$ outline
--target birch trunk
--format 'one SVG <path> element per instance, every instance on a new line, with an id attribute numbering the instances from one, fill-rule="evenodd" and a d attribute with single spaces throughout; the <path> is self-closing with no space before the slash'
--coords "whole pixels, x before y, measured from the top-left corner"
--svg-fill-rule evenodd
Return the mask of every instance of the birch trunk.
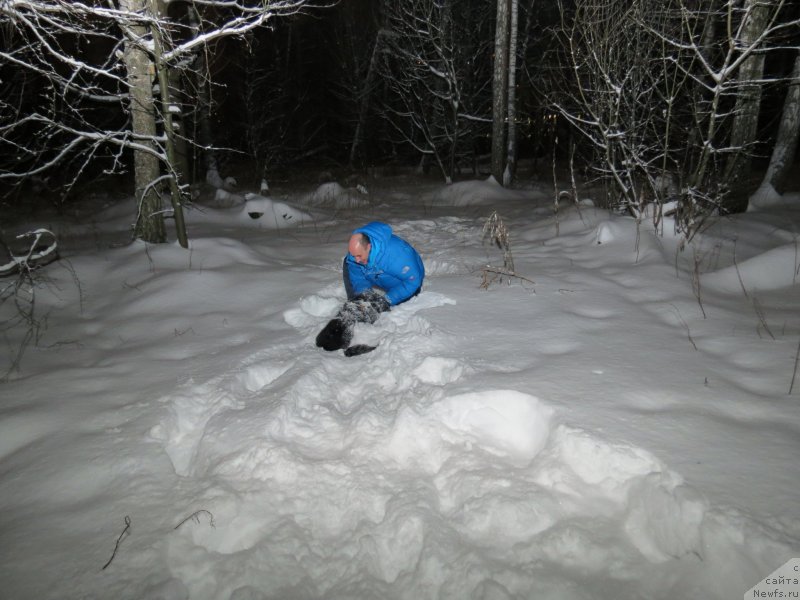
<path id="1" fill-rule="evenodd" d="M 761 185 L 760 190 L 783 193 L 785 183 L 793 167 L 796 151 L 800 137 L 800 51 L 794 61 L 794 66 L 785 100 L 777 137 L 766 173 Z M 751 206 L 755 198 L 751 198 Z M 755 199 L 760 195 L 757 193 Z"/>
<path id="2" fill-rule="evenodd" d="M 734 112 L 734 117 L 729 145 L 733 152 L 726 162 L 725 180 L 732 184 L 736 181 L 746 181 L 750 175 L 751 165 L 751 148 L 756 139 L 762 92 L 761 80 L 764 72 L 764 54 L 754 51 L 741 65 L 738 72 L 738 82 L 739 86 Z M 750 48 L 766 28 L 769 15 L 768 6 L 761 0 L 746 0 L 746 16 L 737 45 L 743 48 Z"/>
<path id="3" fill-rule="evenodd" d="M 126 31 L 130 37 L 125 41 L 124 58 L 129 88 L 129 105 L 133 137 L 140 148 L 134 149 L 134 165 L 135 195 L 138 206 L 138 210 L 134 233 L 135 237 L 151 243 L 162 243 L 166 241 L 166 236 L 160 191 L 160 186 L 156 182 L 160 175 L 160 166 L 154 141 L 157 132 L 156 127 L 153 88 L 154 65 L 141 45 L 147 30 L 145 26 L 133 23 Z M 120 9 L 133 13 L 143 12 L 145 0 L 120 0 Z"/>
<path id="4" fill-rule="evenodd" d="M 197 135 L 200 146 L 201 162 L 204 170 L 201 179 L 207 181 L 211 177 L 219 180 L 219 167 L 213 142 L 214 138 L 211 120 L 212 100 L 210 90 L 208 67 L 205 53 L 201 47 L 196 52 L 191 66 L 195 77 L 195 87 L 197 95 L 196 117 Z M 200 19 L 195 7 L 190 5 L 187 10 L 187 15 L 190 26 L 196 37 L 202 33 Z"/>
<path id="5" fill-rule="evenodd" d="M 156 71 L 159 83 L 162 119 L 164 128 L 170 195 L 177 237 L 180 244 L 183 248 L 188 248 L 188 241 L 179 186 L 180 169 L 178 155 L 175 146 L 175 132 L 171 107 L 168 66 L 164 63 L 162 31 L 154 24 L 151 28 Z M 161 16 L 161 8 L 156 0 L 151 0 L 151 13 Z"/>
<path id="6" fill-rule="evenodd" d="M 510 186 L 515 176 L 517 151 L 516 141 L 516 74 L 518 31 L 518 15 L 519 5 L 518 0 L 510 0 L 510 27 L 508 57 L 508 96 L 507 100 L 508 104 L 507 115 L 508 119 L 507 140 L 507 152 L 506 163 L 503 178 L 503 186 Z"/>
<path id="7" fill-rule="evenodd" d="M 509 19 L 508 0 L 497 0 L 496 23 L 493 75 L 493 91 L 492 164 L 492 174 L 498 183 L 503 183 L 504 162 L 506 148 L 505 141 L 506 129 L 505 125 L 507 105 L 508 60 L 509 30 Z"/>
<path id="8" fill-rule="evenodd" d="M 349 161 L 350 167 L 353 167 L 356 161 L 357 149 L 361 142 L 366 124 L 374 80 L 377 70 L 384 32 L 383 30 L 379 30 L 376 37 L 368 69 L 360 97 L 360 102 L 359 115 L 351 146 Z"/>

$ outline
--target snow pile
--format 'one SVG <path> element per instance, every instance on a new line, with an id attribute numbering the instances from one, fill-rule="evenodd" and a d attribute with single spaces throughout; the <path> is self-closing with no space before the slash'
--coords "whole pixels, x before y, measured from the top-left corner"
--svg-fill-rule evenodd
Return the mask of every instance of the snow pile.
<path id="1" fill-rule="evenodd" d="M 271 198 L 252 193 L 245 194 L 246 202 L 242 212 L 252 219 L 258 219 L 267 227 L 277 229 L 296 226 L 306 222 L 312 221 L 312 217 L 307 213 L 299 210 L 285 203 L 277 201 Z"/>
<path id="2" fill-rule="evenodd" d="M 242 195 L 231 194 L 222 190 L 217 190 L 217 201 L 213 207 L 194 207 L 186 212 L 186 221 L 192 225 L 207 224 L 219 226 L 225 224 L 236 227 L 247 227 L 257 229 L 283 229 L 296 227 L 314 222 L 314 218 L 311 214 L 287 203 L 254 193 L 246 193 Z M 227 201 L 218 200 L 223 194 Z"/>
<path id="3" fill-rule="evenodd" d="M 320 185 L 310 194 L 306 197 L 306 203 L 312 207 L 325 207 L 339 209 L 349 209 L 369 206 L 369 200 L 367 196 L 357 189 L 344 188 L 338 182 L 328 182 Z"/>
<path id="4" fill-rule="evenodd" d="M 508 202 L 512 200 L 538 199 L 545 199 L 546 193 L 542 191 L 523 190 L 517 191 L 509 190 L 500 186 L 491 175 L 486 181 L 472 181 L 458 182 L 439 189 L 432 197 L 433 203 L 437 205 L 442 205 L 462 207 L 466 206 L 489 205 L 499 202 Z"/>
<path id="5" fill-rule="evenodd" d="M 800 248 L 797 243 L 783 245 L 753 257 L 742 262 L 705 275 L 703 279 L 704 283 L 711 287 L 729 292 L 741 291 L 750 292 L 761 290 L 769 290 L 796 286 L 800 278 Z"/>
<path id="6" fill-rule="evenodd" d="M 748 211 L 754 211 L 778 207 L 791 208 L 791 201 L 779 194 L 771 184 L 765 181 L 759 187 L 750 198 L 748 204 Z"/>

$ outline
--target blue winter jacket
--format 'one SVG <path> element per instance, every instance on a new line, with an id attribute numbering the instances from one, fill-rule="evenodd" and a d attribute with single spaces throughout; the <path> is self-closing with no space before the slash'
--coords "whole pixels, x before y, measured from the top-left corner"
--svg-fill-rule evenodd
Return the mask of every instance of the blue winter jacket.
<path id="1" fill-rule="evenodd" d="M 380 222 L 372 222 L 352 232 L 366 234 L 369 238 L 372 245 L 366 266 L 358 264 L 349 252 L 344 262 L 354 294 L 359 294 L 373 287 L 377 287 L 385 291 L 390 305 L 395 305 L 408 299 L 420 290 L 424 277 L 424 267 L 421 257 L 412 246 L 402 239 L 392 234 L 392 229 L 388 224 Z"/>

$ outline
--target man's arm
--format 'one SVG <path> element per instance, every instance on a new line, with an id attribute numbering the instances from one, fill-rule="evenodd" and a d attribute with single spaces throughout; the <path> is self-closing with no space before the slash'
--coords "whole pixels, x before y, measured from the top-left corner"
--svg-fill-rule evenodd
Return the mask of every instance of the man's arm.
<path id="1" fill-rule="evenodd" d="M 344 269 L 346 269 L 346 275 L 350 282 L 353 294 L 357 295 L 372 287 L 372 285 L 366 278 L 363 273 L 361 268 L 348 257 L 344 262 Z"/>
<path id="2" fill-rule="evenodd" d="M 419 283 L 417 279 L 405 278 L 406 279 L 397 278 L 397 284 L 388 289 L 386 295 L 387 299 L 391 305 L 395 305 L 404 301 L 411 297 L 416 292 L 419 287 Z"/>

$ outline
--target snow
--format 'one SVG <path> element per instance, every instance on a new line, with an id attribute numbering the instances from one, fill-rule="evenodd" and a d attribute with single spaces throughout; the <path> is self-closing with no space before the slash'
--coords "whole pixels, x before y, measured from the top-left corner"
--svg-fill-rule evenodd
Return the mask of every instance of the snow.
<path id="1" fill-rule="evenodd" d="M 593 207 L 589 198 L 552 214 L 552 191 L 535 185 L 506 192 L 492 180 L 442 186 L 396 177 L 371 181 L 369 196 L 332 183 L 287 185 L 209 198 L 187 214 L 191 246 L 124 244 L 135 206 L 92 196 L 73 214 L 14 224 L 20 232 L 45 224 L 59 235 L 63 260 L 44 267 L 35 306 L 45 325 L 0 389 L 0 571 L 3 598 L 284 599 L 440 598 L 511 599 L 737 598 L 800 552 L 800 381 L 794 381 L 800 327 L 797 242 L 799 198 L 714 222 L 684 250 L 669 224 L 656 236 L 652 226 Z M 421 252 L 428 270 L 423 293 L 357 330 L 354 343 L 379 344 L 375 352 L 350 358 L 316 349 L 313 337 L 344 301 L 340 264 L 350 230 L 372 219 L 384 220 Z M 481 288 L 481 268 L 502 265 L 502 251 L 482 244 L 483 224 L 495 209 L 508 227 L 517 277 Z M 10 364 L 26 330 L 17 326 L 4 334 Z M 10 319 L 14 308 L 6 301 L 0 319 Z"/>
<path id="2" fill-rule="evenodd" d="M 777 192 L 770 182 L 765 181 L 760 186 L 752 195 L 748 204 L 748 211 L 755 211 L 764 208 L 776 207 L 782 205 L 785 201 L 783 196 Z"/>

